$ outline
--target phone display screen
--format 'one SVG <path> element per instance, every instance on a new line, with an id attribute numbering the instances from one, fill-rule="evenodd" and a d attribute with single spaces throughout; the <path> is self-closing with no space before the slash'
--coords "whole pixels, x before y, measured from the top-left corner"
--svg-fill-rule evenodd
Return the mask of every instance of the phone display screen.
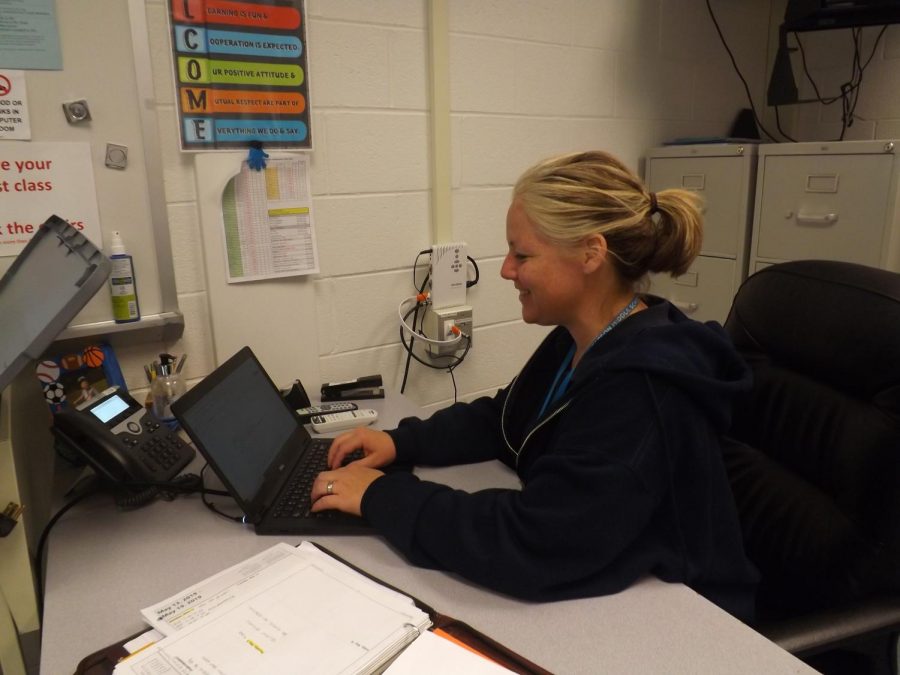
<path id="1" fill-rule="evenodd" d="M 87 408 L 82 408 L 83 412 L 88 413 L 110 428 L 114 428 L 137 412 L 142 410 L 141 405 L 130 396 L 127 392 L 115 389 L 111 391 L 106 391 L 100 400 L 91 403 Z"/>
<path id="2" fill-rule="evenodd" d="M 119 395 L 113 395 L 90 409 L 90 412 L 102 422 L 107 423 L 122 412 L 128 409 L 129 405 Z"/>

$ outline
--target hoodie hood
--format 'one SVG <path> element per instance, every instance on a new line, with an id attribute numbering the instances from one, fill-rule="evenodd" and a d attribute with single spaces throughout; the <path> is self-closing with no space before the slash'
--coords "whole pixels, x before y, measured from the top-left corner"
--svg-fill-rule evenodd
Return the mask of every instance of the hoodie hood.
<path id="1" fill-rule="evenodd" d="M 596 353 L 586 355 L 583 362 L 585 383 L 598 376 L 601 369 L 616 372 L 631 370 L 641 371 L 659 381 L 668 383 L 684 392 L 700 407 L 718 430 L 724 433 L 730 426 L 733 402 L 737 394 L 750 389 L 752 383 L 751 371 L 737 352 L 720 324 L 713 322 L 701 323 L 690 319 L 668 302 L 648 297 L 651 303 L 647 310 L 634 316 L 631 325 L 621 324 L 622 331 L 605 345 L 598 343 Z M 580 379 L 576 370 L 576 383 Z"/>
<path id="2" fill-rule="evenodd" d="M 642 373 L 651 380 L 676 387 L 690 397 L 704 413 L 716 429 L 723 433 L 730 427 L 733 401 L 738 393 L 749 390 L 751 383 L 751 372 L 733 346 L 723 328 L 715 322 L 702 323 L 690 319 L 669 302 L 652 296 L 645 296 L 646 310 L 633 314 L 595 344 L 584 356 L 575 371 L 568 391 L 546 414 L 546 418 L 582 394 L 605 372 L 633 371 Z M 551 332 L 523 371 L 523 376 L 532 364 L 552 362 L 558 366 L 573 343 L 567 330 L 560 327 Z M 528 389 L 548 387 L 553 374 L 546 370 L 542 373 L 531 370 Z M 519 391 L 515 397 L 531 398 L 534 392 Z M 513 389 L 522 384 L 520 377 Z"/>

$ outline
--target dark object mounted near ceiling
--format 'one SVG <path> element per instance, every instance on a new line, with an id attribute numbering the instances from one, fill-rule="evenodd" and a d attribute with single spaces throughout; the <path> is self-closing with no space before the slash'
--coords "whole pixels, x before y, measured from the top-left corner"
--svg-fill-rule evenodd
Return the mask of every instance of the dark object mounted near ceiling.
<path id="1" fill-rule="evenodd" d="M 787 44 L 787 35 L 792 32 L 799 32 L 876 26 L 900 23 L 900 0 L 788 0 L 784 20 L 779 29 L 779 45 L 767 92 L 767 104 L 773 106 L 804 102 L 799 100 L 790 60 L 791 49 Z"/>

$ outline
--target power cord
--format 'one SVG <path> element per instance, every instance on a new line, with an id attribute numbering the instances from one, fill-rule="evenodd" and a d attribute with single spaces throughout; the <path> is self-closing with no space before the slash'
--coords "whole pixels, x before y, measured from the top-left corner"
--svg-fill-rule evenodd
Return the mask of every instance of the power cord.
<path id="1" fill-rule="evenodd" d="M 753 101 L 749 86 L 741 72 L 714 13 L 710 0 L 706 0 L 706 4 L 710 18 L 729 57 L 735 71 L 742 83 L 753 115 L 758 128 L 774 142 L 779 142 L 777 138 L 765 128 L 760 119 Z M 793 139 L 787 139 L 793 141 Z"/>
<path id="2" fill-rule="evenodd" d="M 244 519 L 244 516 L 234 516 L 226 513 L 220 510 L 211 502 L 207 500 L 206 495 L 209 494 L 214 494 L 230 496 L 231 495 L 227 492 L 212 490 L 201 491 L 201 499 L 204 505 L 212 512 L 222 517 L 233 521 L 242 523 Z M 200 474 L 202 484 L 204 473 L 209 466 L 207 462 L 203 467 Z"/>
<path id="3" fill-rule="evenodd" d="M 37 605 L 39 614 L 42 616 L 43 612 L 43 552 L 47 539 L 52 528 L 61 517 L 68 511 L 86 498 L 95 494 L 100 490 L 99 483 L 95 483 L 89 489 L 73 498 L 57 511 L 51 518 L 42 531 L 38 541 L 35 554 L 34 567 Z"/>
<path id="4" fill-rule="evenodd" d="M 178 494 L 188 494 L 204 491 L 202 480 L 196 473 L 182 474 L 167 482 L 134 482 L 122 484 L 115 494 L 115 505 L 122 509 L 134 509 L 147 505 L 158 498 L 168 501 L 173 501 Z M 138 488 L 136 490 L 127 488 Z"/>
<path id="5" fill-rule="evenodd" d="M 800 51 L 804 73 L 812 86 L 816 96 L 814 100 L 823 105 L 830 105 L 838 101 L 842 101 L 842 129 L 838 141 L 843 140 L 847 130 L 853 123 L 864 72 L 874 57 L 878 45 L 887 29 L 887 24 L 880 29 L 867 59 L 862 60 L 861 28 L 852 28 L 854 51 L 851 67 L 851 75 L 848 81 L 840 85 L 841 93 L 831 98 L 823 98 L 809 71 L 804 48 L 798 32 L 792 31 Z M 734 55 L 729 47 L 712 8 L 710 0 L 706 0 L 707 9 L 721 41 L 729 56 L 735 71 L 743 84 L 754 118 L 759 129 L 777 143 L 778 139 L 762 125 L 751 96 L 749 86 L 738 67 Z M 775 105 L 776 127 L 781 135 L 790 142 L 796 142 L 796 139 L 787 134 L 781 127 L 779 106 Z"/>
<path id="6" fill-rule="evenodd" d="M 204 501 L 207 494 L 229 496 L 227 491 L 205 488 L 202 475 L 207 465 L 205 465 L 200 475 L 190 473 L 179 475 L 171 481 L 157 482 L 150 481 L 142 482 L 132 482 L 116 486 L 121 489 L 124 485 L 139 489 L 135 492 L 118 489 L 113 498 L 118 508 L 125 509 L 133 509 L 147 504 L 159 498 L 171 501 L 179 494 L 191 494 L 199 491 Z M 52 529 L 65 513 L 83 500 L 102 491 L 108 484 L 100 480 L 99 476 L 95 476 L 96 480 L 81 493 L 72 498 L 52 516 L 42 531 L 37 544 L 34 564 L 36 584 L 36 593 L 39 612 L 43 612 L 43 551 Z"/>
<path id="7" fill-rule="evenodd" d="M 872 60 L 879 44 L 887 28 L 886 24 L 878 33 L 868 58 L 862 63 L 861 42 L 862 33 L 860 28 L 854 28 L 852 34 L 854 46 L 854 56 L 852 62 L 850 79 L 840 86 L 841 94 L 828 98 L 824 98 L 821 93 L 809 70 L 804 47 L 799 34 L 794 32 L 801 57 L 801 61 L 805 75 L 812 87 L 818 102 L 823 105 L 830 105 L 838 101 L 842 101 L 842 128 L 839 140 L 843 140 L 847 129 L 853 124 L 855 111 L 859 96 L 864 72 Z"/>
<path id="8" fill-rule="evenodd" d="M 429 248 L 418 253 L 415 259 L 413 267 L 413 287 L 416 288 L 419 294 L 423 293 L 430 279 L 430 273 L 426 273 L 425 277 L 421 285 L 417 287 L 416 284 L 415 274 L 420 256 L 431 253 Z M 407 349 L 407 355 L 401 387 L 401 394 L 404 393 L 407 382 L 412 356 L 412 346 L 414 339 L 411 335 L 409 346 Z M 413 326 L 415 326 L 418 315 L 418 303 L 414 311 Z M 402 326 L 400 330 L 401 343 L 404 337 Z"/>
<path id="9" fill-rule="evenodd" d="M 467 255 L 467 261 L 472 265 L 475 272 L 475 278 L 472 280 L 467 280 L 466 285 L 467 289 L 472 287 L 476 285 L 480 278 L 480 272 L 476 262 L 472 257 Z"/>

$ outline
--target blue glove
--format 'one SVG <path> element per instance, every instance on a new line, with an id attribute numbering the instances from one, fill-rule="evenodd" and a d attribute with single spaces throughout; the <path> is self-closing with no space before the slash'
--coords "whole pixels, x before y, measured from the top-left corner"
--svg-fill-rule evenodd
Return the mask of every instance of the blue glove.
<path id="1" fill-rule="evenodd" d="M 258 171 L 266 168 L 266 159 L 270 156 L 262 150 L 262 143 L 258 141 L 252 141 L 247 161 L 249 167 L 254 170 Z"/>

